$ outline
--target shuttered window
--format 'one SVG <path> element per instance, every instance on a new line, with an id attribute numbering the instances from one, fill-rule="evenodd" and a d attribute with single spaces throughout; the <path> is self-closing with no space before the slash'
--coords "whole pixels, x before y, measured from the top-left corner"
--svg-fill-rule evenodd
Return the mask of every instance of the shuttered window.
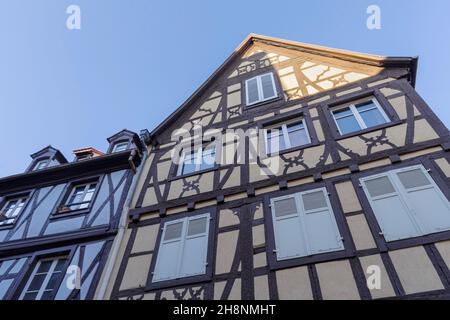
<path id="1" fill-rule="evenodd" d="M 277 97 L 277 93 L 274 78 L 273 73 L 268 73 L 246 80 L 246 104 L 250 105 L 272 99 Z"/>
<path id="2" fill-rule="evenodd" d="M 329 201 L 327 192 L 325 188 L 313 190 L 272 199 L 271 200 L 271 206 L 275 237 L 276 252 L 278 261 L 330 252 L 344 250 L 343 242 L 338 229 L 334 214 Z"/>
<path id="3" fill-rule="evenodd" d="M 156 282 L 181 278 L 204 274 L 206 273 L 208 240 L 210 213 L 199 215 L 165 223 L 162 236 L 153 277 L 151 282 Z"/>
<path id="4" fill-rule="evenodd" d="M 361 179 L 362 186 L 373 210 L 386 241 L 393 241 L 410 238 L 443 231 L 450 230 L 450 203 L 422 165 L 410 167 L 391 171 L 381 174 Z"/>

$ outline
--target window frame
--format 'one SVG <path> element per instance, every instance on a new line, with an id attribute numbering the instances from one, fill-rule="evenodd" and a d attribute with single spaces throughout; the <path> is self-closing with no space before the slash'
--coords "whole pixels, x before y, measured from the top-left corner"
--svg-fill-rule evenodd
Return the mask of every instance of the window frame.
<path id="1" fill-rule="evenodd" d="M 371 89 L 346 96 L 335 100 L 329 103 L 320 105 L 324 108 L 325 117 L 331 130 L 331 134 L 334 140 L 340 140 L 368 133 L 401 124 L 403 120 L 400 120 L 398 115 L 387 99 L 378 88 L 376 89 Z M 376 126 L 370 127 L 353 132 L 342 134 L 335 119 L 333 111 L 336 111 L 340 109 L 344 109 L 354 104 L 358 100 L 363 100 L 366 99 L 368 100 L 373 99 L 381 112 L 386 116 L 389 121 L 385 123 Z"/>
<path id="2" fill-rule="evenodd" d="M 49 219 L 54 219 L 62 217 L 68 217 L 68 216 L 85 214 L 90 212 L 101 188 L 104 180 L 105 175 L 98 175 L 83 179 L 78 179 L 67 183 L 60 197 L 56 203 L 51 215 Z M 81 208 L 72 210 L 62 211 L 59 209 L 62 207 L 67 207 L 68 200 L 72 196 L 73 192 L 77 186 L 85 184 L 85 185 L 94 183 L 98 184 L 97 185 L 92 197 L 87 208 Z"/>
<path id="3" fill-rule="evenodd" d="M 192 211 L 165 217 L 160 219 L 159 224 L 159 229 L 156 242 L 155 243 L 154 251 L 152 251 L 152 259 L 147 279 L 146 290 L 151 290 L 164 288 L 173 286 L 191 284 L 212 280 L 215 252 L 214 248 L 216 247 L 218 223 L 217 218 L 217 207 L 215 206 Z M 188 218 L 193 220 L 209 214 L 209 229 L 207 233 L 208 241 L 207 240 L 206 263 L 207 263 L 204 274 L 165 280 L 153 282 L 153 277 L 165 229 L 165 225 L 175 223 L 179 220 Z"/>
<path id="4" fill-rule="evenodd" d="M 299 119 L 295 119 L 291 121 L 285 121 L 275 125 L 266 127 L 264 129 L 264 141 L 265 151 L 266 155 L 271 155 L 284 153 L 288 150 L 291 150 L 311 145 L 312 140 L 305 118 L 301 118 Z M 308 141 L 304 144 L 296 146 L 292 146 L 289 135 L 288 128 L 289 125 L 293 125 L 302 123 Z M 272 130 L 281 127 L 283 139 L 285 144 L 285 148 L 277 150 L 278 151 L 273 151 L 269 149 L 268 136 L 268 130 Z"/>
<path id="5" fill-rule="evenodd" d="M 249 108 L 259 104 L 279 98 L 279 92 L 275 79 L 274 73 L 271 71 L 272 72 L 268 72 L 261 74 L 257 75 L 245 80 L 244 84 L 245 90 L 245 107 Z M 270 75 L 272 82 L 272 87 L 274 91 L 274 95 L 270 97 L 266 98 L 263 98 L 264 94 L 263 93 L 262 87 L 261 78 L 266 75 Z M 256 78 L 257 83 L 258 95 L 259 100 L 252 103 L 249 103 L 248 83 Z"/>
<path id="6" fill-rule="evenodd" d="M 0 230 L 9 229 L 14 227 L 16 223 L 20 218 L 23 213 L 27 208 L 34 194 L 33 190 L 29 191 L 5 195 L 3 201 L 0 202 L 0 211 L 2 212 L 9 201 L 21 198 L 26 198 L 25 202 L 20 211 L 14 219 L 14 223 L 8 224 L 0 225 Z"/>
<path id="7" fill-rule="evenodd" d="M 28 257 L 27 263 L 23 266 L 22 271 L 9 290 L 9 296 L 5 296 L 5 299 L 19 300 L 23 290 L 26 288 L 27 283 L 37 264 L 39 260 L 44 259 L 55 257 L 63 256 L 67 256 L 67 260 L 65 265 L 63 269 L 67 270 L 71 263 L 78 247 L 78 245 L 71 245 L 69 246 L 61 247 L 44 250 L 36 252 L 30 255 L 21 255 L 17 257 Z M 59 289 L 65 276 L 65 271 L 57 282 L 55 288 Z M 50 300 L 54 300 L 57 290 L 52 293 Z"/>
<path id="8" fill-rule="evenodd" d="M 345 216 L 341 209 L 339 198 L 332 182 L 322 182 L 290 188 L 285 191 L 277 191 L 263 197 L 263 207 L 266 230 L 266 254 L 268 263 L 270 270 L 277 270 L 287 268 L 340 259 L 354 257 L 356 252 L 347 224 Z M 279 198 L 292 196 L 297 193 L 306 193 L 316 191 L 324 188 L 328 196 L 328 200 L 340 235 L 342 239 L 343 250 L 320 253 L 315 255 L 292 258 L 284 260 L 277 260 L 276 251 L 275 232 L 271 204 L 271 199 L 275 199 Z"/>
<path id="9" fill-rule="evenodd" d="M 386 122 L 372 127 L 368 127 L 357 108 L 357 104 L 353 103 L 340 109 L 335 110 L 331 112 L 336 125 L 341 135 L 345 135 L 373 128 L 374 127 L 390 123 L 391 121 L 384 111 L 383 109 L 375 97 L 374 97 L 366 101 L 368 102 L 371 101 L 375 106 L 375 107 L 380 113 L 383 118 Z M 338 120 L 349 116 L 340 117 L 341 118 L 337 118 L 335 113 L 344 109 L 349 109 L 358 124 L 361 129 L 347 133 L 343 133 L 339 125 Z"/>
<path id="10" fill-rule="evenodd" d="M 49 167 L 51 160 L 50 158 L 41 158 L 36 160 L 32 167 L 32 172 L 37 171 L 43 170 Z M 45 161 L 45 163 L 44 167 L 40 168 L 36 168 L 42 163 L 44 163 Z"/>
<path id="11" fill-rule="evenodd" d="M 260 133 L 262 129 L 262 135 L 259 136 L 260 139 L 264 139 L 260 145 L 265 149 L 260 152 L 259 156 L 263 159 L 277 155 L 280 155 L 304 149 L 316 146 L 320 144 L 317 136 L 313 122 L 309 113 L 309 109 L 303 108 L 303 110 L 299 112 L 298 110 L 292 111 L 268 120 L 262 120 L 257 122 Z M 310 143 L 290 148 L 287 148 L 276 153 L 268 153 L 267 144 L 266 128 L 269 128 L 273 126 L 276 127 L 280 124 L 285 123 L 295 122 L 297 120 L 301 120 L 306 128 Z"/>
<path id="12" fill-rule="evenodd" d="M 111 149 L 111 153 L 123 152 L 129 149 L 130 145 L 130 141 L 128 140 L 122 140 L 124 141 L 119 141 L 114 143 Z M 125 145 L 125 149 L 120 151 L 117 151 L 116 148 L 121 145 Z"/>
<path id="13" fill-rule="evenodd" d="M 42 283 L 37 295 L 38 299 L 33 299 L 36 301 L 41 300 L 42 296 L 46 290 L 45 289 L 50 281 L 51 277 L 55 274 L 55 270 L 56 266 L 60 260 L 65 259 L 65 261 L 62 270 L 67 270 L 67 266 L 70 262 L 70 258 L 68 254 L 64 255 L 54 256 L 52 257 L 38 258 L 35 263 L 32 269 L 31 273 L 22 289 L 18 299 L 22 300 L 27 293 L 29 288 L 37 273 L 39 267 L 43 261 L 53 261 Z M 58 279 L 55 284 L 55 288 L 51 292 L 51 301 L 57 292 L 66 274 L 66 271 L 60 271 L 58 277 Z"/>
<path id="14" fill-rule="evenodd" d="M 351 180 L 362 208 L 372 234 L 377 246 L 378 250 L 382 251 L 395 250 L 412 247 L 413 246 L 424 245 L 437 242 L 450 240 L 450 231 L 445 231 L 438 233 L 434 233 L 423 236 L 388 242 L 384 238 L 382 234 L 382 230 L 380 226 L 370 203 L 359 181 L 361 178 L 373 176 L 384 173 L 387 171 L 411 167 L 417 165 L 422 165 L 426 170 L 431 169 L 428 173 L 447 200 L 450 201 L 450 190 L 448 181 L 442 177 L 438 167 L 431 159 L 436 158 L 433 156 L 423 156 L 423 157 L 407 160 L 398 164 L 390 165 L 389 168 L 385 167 L 376 168 L 352 175 Z M 436 157 L 443 156 L 440 152 Z"/>
<path id="15" fill-rule="evenodd" d="M 181 154 L 179 158 L 179 163 L 174 165 L 173 174 L 171 174 L 172 178 L 171 180 L 176 179 L 197 175 L 201 174 L 206 172 L 213 171 L 219 168 L 218 159 L 220 159 L 220 141 L 212 140 L 214 141 L 202 141 L 201 146 L 195 149 L 196 144 L 193 142 L 181 147 Z M 212 145 L 214 145 L 215 154 L 214 165 L 211 167 L 205 169 L 201 169 L 201 160 L 203 157 L 203 150 Z M 195 171 L 184 174 L 182 172 L 184 166 L 184 162 L 187 152 L 188 149 L 190 154 L 195 154 L 196 167 Z M 200 142 L 197 143 L 200 144 Z"/>

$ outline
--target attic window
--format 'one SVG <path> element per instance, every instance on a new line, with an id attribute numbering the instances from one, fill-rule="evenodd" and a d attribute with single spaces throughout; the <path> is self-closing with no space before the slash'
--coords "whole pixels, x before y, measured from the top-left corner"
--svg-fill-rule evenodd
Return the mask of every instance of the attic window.
<path id="1" fill-rule="evenodd" d="M 127 150 L 129 142 L 127 141 L 123 141 L 125 142 L 120 142 L 115 144 L 112 150 L 112 153 L 119 152 Z"/>
<path id="2" fill-rule="evenodd" d="M 258 103 L 270 100 L 277 97 L 277 92 L 274 79 L 273 73 L 265 73 L 267 74 L 260 75 L 247 80 L 246 80 L 245 84 L 246 90 L 246 105 L 249 106 Z"/>
<path id="3" fill-rule="evenodd" d="M 47 167 L 49 163 L 49 159 L 41 159 L 43 160 L 39 160 L 35 165 L 33 169 L 33 171 L 40 170 L 41 170 Z"/>

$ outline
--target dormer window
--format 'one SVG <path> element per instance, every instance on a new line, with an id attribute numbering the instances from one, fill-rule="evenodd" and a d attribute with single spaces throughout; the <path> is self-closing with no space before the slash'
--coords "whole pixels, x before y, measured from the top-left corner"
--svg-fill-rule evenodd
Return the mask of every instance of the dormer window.
<path id="1" fill-rule="evenodd" d="M 265 73 L 267 74 L 260 75 L 247 80 L 246 80 L 245 84 L 246 90 L 246 105 L 248 106 L 256 104 L 262 102 L 270 100 L 277 97 L 277 92 L 274 79 L 273 73 Z"/>
<path id="2" fill-rule="evenodd" d="M 39 160 L 35 165 L 33 169 L 33 171 L 45 169 L 48 165 L 50 161 L 48 160 L 50 159 L 41 159 L 43 160 Z"/>
<path id="3" fill-rule="evenodd" d="M 130 143 L 127 141 L 123 141 L 125 142 L 120 142 L 115 144 L 112 150 L 112 153 L 120 152 L 124 151 L 128 149 L 128 144 Z"/>
<path id="4" fill-rule="evenodd" d="M 8 199 L 0 212 L 0 226 L 10 225 L 14 224 L 15 221 L 18 217 L 22 211 L 24 207 L 27 200 L 27 197 L 18 197 L 16 198 Z"/>

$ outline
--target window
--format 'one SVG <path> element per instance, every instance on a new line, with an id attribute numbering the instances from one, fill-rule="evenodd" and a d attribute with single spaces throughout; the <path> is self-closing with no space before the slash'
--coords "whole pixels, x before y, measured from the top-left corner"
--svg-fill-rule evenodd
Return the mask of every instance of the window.
<path id="1" fill-rule="evenodd" d="M 214 143 L 207 146 L 202 146 L 202 147 L 192 151 L 190 150 L 183 150 L 178 169 L 177 175 L 184 175 L 212 168 L 214 168 L 216 163 L 216 147 Z"/>
<path id="2" fill-rule="evenodd" d="M 88 208 L 91 202 L 97 187 L 97 182 L 91 182 L 93 183 L 88 183 L 76 185 L 72 188 L 69 196 L 66 203 L 63 207 L 66 211 L 70 211 Z M 64 210 L 59 210 L 60 214 Z"/>
<path id="3" fill-rule="evenodd" d="M 450 230 L 450 204 L 423 166 L 415 166 L 391 171 L 381 174 L 361 179 L 362 186 L 385 238 L 387 242 L 409 238 Z"/>
<path id="4" fill-rule="evenodd" d="M 390 122 L 390 120 L 376 99 L 372 98 L 370 100 L 358 103 L 355 103 L 349 106 L 332 111 L 333 116 L 339 131 L 342 135 L 355 132 Z"/>
<path id="5" fill-rule="evenodd" d="M 33 169 L 33 171 L 40 170 L 46 168 L 49 163 L 49 159 L 44 159 L 39 161 L 35 164 L 35 165 Z"/>
<path id="6" fill-rule="evenodd" d="M 66 256 L 60 257 L 44 259 L 38 261 L 20 297 L 21 300 L 47 300 L 51 299 L 54 292 L 59 281 L 64 275 L 64 267 L 67 261 L 67 257 Z"/>
<path id="7" fill-rule="evenodd" d="M 246 80 L 246 102 L 247 106 L 272 99 L 277 97 L 277 92 L 274 79 L 273 73 L 268 73 Z"/>
<path id="8" fill-rule="evenodd" d="M 112 150 L 112 153 L 119 152 L 127 150 L 128 146 L 128 141 L 124 141 L 126 142 L 120 142 L 115 144 Z"/>
<path id="9" fill-rule="evenodd" d="M 163 230 L 153 277 L 151 282 L 156 282 L 205 274 L 206 273 L 208 240 L 210 213 L 185 218 L 165 223 Z"/>
<path id="10" fill-rule="evenodd" d="M 4 206 L 1 211 L 0 220 L 0 226 L 2 226 L 14 224 L 15 221 L 23 209 L 27 199 L 26 197 L 19 197 L 21 198 L 16 198 L 8 200 Z"/>
<path id="11" fill-rule="evenodd" d="M 325 188 L 308 191 L 294 194 L 273 199 L 271 199 L 271 209 L 274 228 L 276 253 L 278 261 L 308 256 L 330 252 L 344 250 L 343 242 L 339 232 L 332 208 L 329 201 L 327 192 Z"/>
<path id="12" fill-rule="evenodd" d="M 296 120 L 293 122 L 275 126 L 271 128 L 265 129 L 265 134 L 266 150 L 268 154 L 269 154 L 296 147 L 309 144 L 311 140 L 304 120 Z"/>

